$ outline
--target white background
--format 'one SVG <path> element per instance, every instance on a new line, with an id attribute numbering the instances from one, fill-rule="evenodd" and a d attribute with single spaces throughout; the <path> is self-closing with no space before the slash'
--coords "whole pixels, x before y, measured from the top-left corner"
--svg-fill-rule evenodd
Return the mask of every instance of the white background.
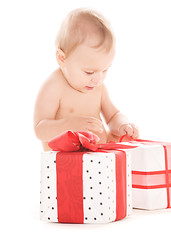
<path id="1" fill-rule="evenodd" d="M 107 76 L 106 83 L 113 101 L 120 110 L 127 115 L 129 119 L 140 128 L 140 137 L 145 139 L 160 140 L 171 142 L 171 112 L 170 108 L 171 98 L 171 89 L 170 85 L 171 75 L 171 2 L 166 0 L 112 0 L 95 1 L 89 0 L 82 1 L 76 0 L 69 1 L 45 0 L 35 0 L 23 1 L 1 0 L 0 5 L 0 109 L 1 114 L 0 135 L 1 147 L 0 188 L 0 214 L 1 228 L 0 235 L 4 234 L 3 239 L 15 238 L 20 239 L 51 239 L 58 238 L 61 233 L 63 240 L 72 237 L 79 239 L 84 236 L 102 239 L 106 237 L 113 238 L 117 236 L 121 239 L 128 237 L 134 239 L 161 237 L 169 232 L 171 216 L 171 209 L 150 212 L 146 211 L 134 211 L 133 215 L 126 219 L 114 223 L 101 225 L 85 225 L 51 224 L 39 222 L 39 197 L 40 159 L 41 145 L 34 135 L 32 119 L 35 99 L 38 91 L 45 78 L 56 68 L 54 40 L 58 29 L 63 18 L 70 10 L 80 7 L 92 7 L 99 11 L 108 18 L 112 25 L 116 36 L 116 56 L 112 67 Z"/>

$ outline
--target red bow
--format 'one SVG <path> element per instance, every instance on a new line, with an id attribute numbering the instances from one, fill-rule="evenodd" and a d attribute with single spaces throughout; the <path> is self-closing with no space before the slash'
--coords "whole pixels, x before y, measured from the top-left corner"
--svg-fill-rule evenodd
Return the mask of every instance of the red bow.
<path id="1" fill-rule="evenodd" d="M 99 137 L 96 135 L 88 131 L 83 131 L 77 132 L 71 131 L 67 131 L 55 137 L 48 142 L 49 147 L 54 151 L 65 151 L 63 152 L 70 151 L 87 151 L 85 150 L 96 151 L 102 149 L 104 150 L 121 149 L 135 148 L 137 146 L 127 146 L 122 144 L 114 143 L 116 142 L 111 142 L 104 144 L 99 144 L 95 143 L 99 140 Z"/>

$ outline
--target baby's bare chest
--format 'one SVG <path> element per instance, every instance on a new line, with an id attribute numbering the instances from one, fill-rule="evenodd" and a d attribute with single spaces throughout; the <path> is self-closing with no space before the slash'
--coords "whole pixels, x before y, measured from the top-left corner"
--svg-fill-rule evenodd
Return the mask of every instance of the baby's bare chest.
<path id="1" fill-rule="evenodd" d="M 93 92 L 89 94 L 84 93 L 68 92 L 64 92 L 60 100 L 59 108 L 57 114 L 57 118 L 61 118 L 66 117 L 72 115 L 84 115 L 98 117 L 99 119 L 101 107 L 101 96 L 100 92 Z"/>

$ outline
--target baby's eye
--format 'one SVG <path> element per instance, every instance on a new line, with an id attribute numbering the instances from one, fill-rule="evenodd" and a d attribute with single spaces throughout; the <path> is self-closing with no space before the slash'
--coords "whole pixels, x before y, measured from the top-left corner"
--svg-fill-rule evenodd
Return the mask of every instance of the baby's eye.
<path id="1" fill-rule="evenodd" d="M 94 73 L 95 72 L 84 72 L 89 75 L 90 75 Z"/>

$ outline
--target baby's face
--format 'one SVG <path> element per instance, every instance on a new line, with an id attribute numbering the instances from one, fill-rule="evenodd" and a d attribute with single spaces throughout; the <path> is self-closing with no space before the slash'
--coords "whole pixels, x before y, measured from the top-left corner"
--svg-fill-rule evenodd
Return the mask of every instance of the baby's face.
<path id="1" fill-rule="evenodd" d="M 98 86 L 102 84 L 108 70 L 112 63 L 114 57 L 115 51 L 114 47 L 107 53 L 104 51 L 102 51 L 97 48 L 92 48 L 85 43 L 80 45 L 65 59 L 65 62 L 62 70 L 65 77 L 70 86 L 76 90 L 85 93 L 92 91 Z"/>

